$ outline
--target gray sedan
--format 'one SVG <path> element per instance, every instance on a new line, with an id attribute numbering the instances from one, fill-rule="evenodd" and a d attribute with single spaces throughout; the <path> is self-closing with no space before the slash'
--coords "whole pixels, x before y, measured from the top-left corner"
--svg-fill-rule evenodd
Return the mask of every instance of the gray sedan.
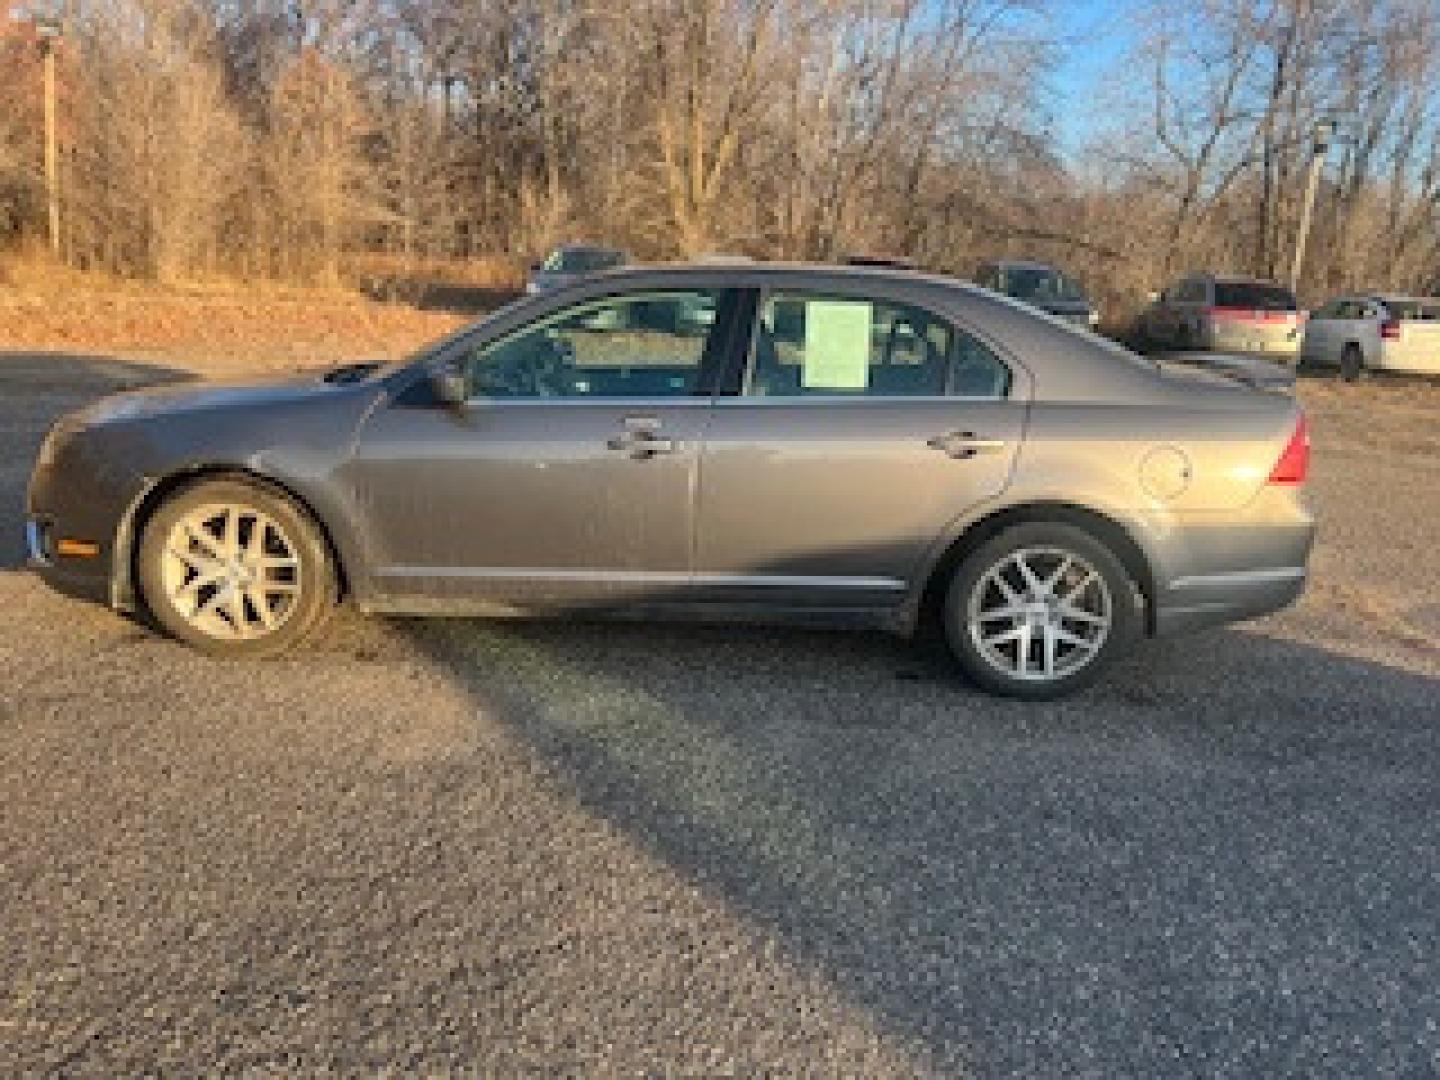
<path id="1" fill-rule="evenodd" d="M 548 612 L 862 620 L 905 634 L 933 619 L 971 680 L 993 692 L 1044 699 L 1081 687 L 1138 637 L 1260 615 L 1291 603 L 1303 588 L 1314 525 L 1303 496 L 1309 446 L 1296 402 L 1211 372 L 1166 369 L 996 294 L 946 279 L 893 270 L 748 264 L 621 271 L 511 306 L 398 366 L 352 368 L 282 385 L 185 387 L 120 395 L 60 421 L 43 444 L 28 493 L 30 561 L 56 588 L 128 611 L 145 610 L 172 635 L 216 656 L 273 655 L 305 639 L 344 596 L 364 611 L 412 614 Z"/>

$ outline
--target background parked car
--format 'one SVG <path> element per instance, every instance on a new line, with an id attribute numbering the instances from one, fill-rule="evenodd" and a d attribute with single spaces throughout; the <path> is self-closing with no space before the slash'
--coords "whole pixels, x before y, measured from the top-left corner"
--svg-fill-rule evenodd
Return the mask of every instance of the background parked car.
<path id="1" fill-rule="evenodd" d="M 1150 346 L 1175 349 L 1197 349 L 1263 355 L 1290 362 L 1298 356 L 1303 318 L 1293 293 L 1281 284 L 1263 280 L 1200 274 L 1188 277 L 1157 294 L 1152 294 L 1150 305 L 1142 312 L 1137 327 L 1140 340 Z"/>
<path id="2" fill-rule="evenodd" d="M 526 293 L 533 295 L 570 284 L 597 273 L 624 265 L 630 260 L 623 250 L 597 246 L 572 244 L 557 247 L 540 263 L 534 265 L 526 287 Z"/>
<path id="3" fill-rule="evenodd" d="M 1336 298 L 1314 311 L 1304 333 L 1301 364 L 1338 368 L 1344 378 L 1353 382 L 1365 369 L 1440 374 L 1440 299 L 1373 295 Z"/>
<path id="4" fill-rule="evenodd" d="M 1003 260 L 980 265 L 976 275 L 976 284 L 1019 300 L 1078 325 L 1094 327 L 1099 321 L 1099 313 L 1078 281 L 1051 265 L 1026 260 Z"/>

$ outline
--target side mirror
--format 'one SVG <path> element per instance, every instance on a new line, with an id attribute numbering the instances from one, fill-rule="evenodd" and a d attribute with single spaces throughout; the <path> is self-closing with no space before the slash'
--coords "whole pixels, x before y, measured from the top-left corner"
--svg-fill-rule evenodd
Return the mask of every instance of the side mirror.
<path id="1" fill-rule="evenodd" d="M 469 400 L 469 380 L 463 372 L 453 365 L 447 364 L 433 370 L 430 375 L 430 383 L 437 400 L 447 408 L 458 413 L 467 411 Z"/>
<path id="2" fill-rule="evenodd" d="M 1160 302 L 1161 298 L 1161 293 L 1155 290 L 1151 290 L 1146 293 L 1147 302 L 1153 304 Z"/>

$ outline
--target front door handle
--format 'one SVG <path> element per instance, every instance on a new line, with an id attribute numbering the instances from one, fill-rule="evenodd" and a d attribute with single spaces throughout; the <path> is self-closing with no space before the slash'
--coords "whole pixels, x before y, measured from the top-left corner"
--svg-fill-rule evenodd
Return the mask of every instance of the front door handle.
<path id="1" fill-rule="evenodd" d="M 607 447 L 612 450 L 625 452 L 633 459 L 644 460 L 663 454 L 673 454 L 678 448 L 678 443 L 670 439 L 659 436 L 652 430 L 643 428 L 630 428 L 625 433 L 610 438 L 607 442 Z"/>
<path id="2" fill-rule="evenodd" d="M 970 431 L 959 431 L 935 436 L 927 440 L 927 445 L 957 459 L 967 459 L 980 454 L 1000 452 L 1006 445 L 1004 440 L 983 438 Z"/>

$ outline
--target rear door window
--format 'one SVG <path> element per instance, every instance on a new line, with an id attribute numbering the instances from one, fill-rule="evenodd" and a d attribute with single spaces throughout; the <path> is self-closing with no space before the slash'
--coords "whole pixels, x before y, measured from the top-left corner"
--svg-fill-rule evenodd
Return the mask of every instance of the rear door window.
<path id="1" fill-rule="evenodd" d="M 1009 386 L 1009 370 L 983 343 L 922 308 L 884 300 L 778 293 L 767 296 L 761 306 L 752 348 L 747 395 L 759 397 L 936 397 L 949 394 L 970 397 L 1005 397 Z"/>

